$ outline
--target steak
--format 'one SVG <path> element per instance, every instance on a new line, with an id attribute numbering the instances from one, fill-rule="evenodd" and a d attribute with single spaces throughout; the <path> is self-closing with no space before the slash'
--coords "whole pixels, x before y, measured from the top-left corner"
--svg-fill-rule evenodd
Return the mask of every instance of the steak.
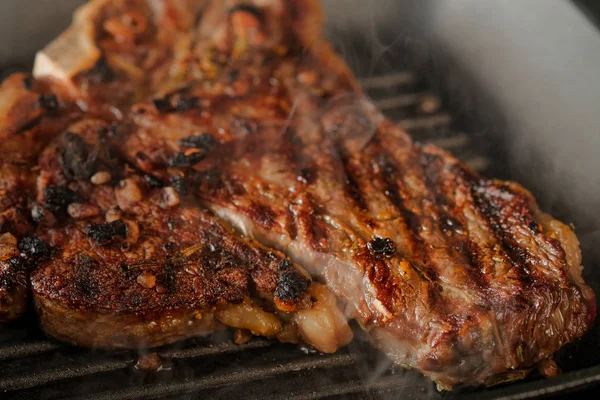
<path id="1" fill-rule="evenodd" d="M 86 346 L 113 347 L 155 346 L 219 329 L 222 324 L 286 342 L 303 341 L 330 353 L 352 340 L 346 321 L 353 318 L 395 363 L 418 370 L 446 389 L 456 384 L 491 384 L 521 378 L 538 363 L 545 363 L 560 347 L 582 336 L 596 317 L 595 293 L 583 282 L 579 243 L 571 228 L 540 211 L 530 193 L 516 183 L 483 178 L 444 151 L 414 142 L 396 125 L 382 116 L 363 94 L 349 70 L 320 35 L 321 14 L 315 1 L 140 1 L 96 0 L 79 10 L 70 29 L 38 55 L 33 80 L 19 74 L 3 85 L 5 120 L 1 121 L 3 209 L 0 305 L 4 320 L 15 318 L 24 308 L 29 284 L 45 331 L 57 338 Z"/>

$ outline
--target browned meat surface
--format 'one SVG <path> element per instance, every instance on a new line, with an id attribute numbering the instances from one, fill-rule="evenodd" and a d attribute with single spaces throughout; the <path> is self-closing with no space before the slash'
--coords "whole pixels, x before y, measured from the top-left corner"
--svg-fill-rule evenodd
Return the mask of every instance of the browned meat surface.
<path id="1" fill-rule="evenodd" d="M 14 127 L 25 122 L 24 112 L 0 126 L 3 158 L 14 156 L 3 143 L 42 137 L 20 169 L 3 169 L 2 184 L 24 187 L 3 196 L 9 216 L 2 228 L 2 305 L 7 320 L 19 314 L 10 305 L 14 298 L 24 299 L 30 281 L 44 329 L 58 338 L 89 346 L 120 347 L 161 344 L 217 329 L 218 322 L 238 329 L 235 340 L 243 341 L 247 331 L 285 341 L 303 340 L 328 353 L 351 340 L 345 319 L 355 319 L 397 364 L 417 369 L 446 388 L 458 383 L 487 384 L 516 379 L 588 330 L 596 312 L 594 292 L 582 281 L 580 247 L 572 229 L 540 212 L 530 194 L 516 183 L 483 179 L 444 151 L 414 143 L 403 131 L 380 115 L 360 91 L 349 71 L 320 36 L 320 13 L 314 1 L 138 1 L 96 0 L 79 12 L 72 28 L 37 57 L 35 91 L 50 90 L 58 95 L 59 108 L 26 128 L 26 139 Z M 18 96 L 34 99 L 29 88 Z M 325 285 L 311 282 L 308 274 Z"/>

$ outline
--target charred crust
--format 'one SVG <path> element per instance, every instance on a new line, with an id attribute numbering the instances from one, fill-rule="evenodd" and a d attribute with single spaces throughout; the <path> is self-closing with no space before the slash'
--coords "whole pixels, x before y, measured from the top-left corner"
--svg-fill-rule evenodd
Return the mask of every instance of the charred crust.
<path id="1" fill-rule="evenodd" d="M 303 167 L 305 168 L 301 168 L 297 177 L 297 180 L 305 184 L 311 185 L 310 184 L 314 183 L 314 182 L 316 178 L 316 174 L 315 169 L 307 167 Z"/>
<path id="2" fill-rule="evenodd" d="M 211 134 L 207 133 L 203 133 L 199 135 L 190 136 L 179 140 L 178 142 L 179 146 L 187 148 L 194 148 L 203 150 L 207 152 L 213 149 L 217 145 L 216 141 Z"/>
<path id="3" fill-rule="evenodd" d="M 157 278 L 157 284 L 165 288 L 166 288 L 167 293 L 174 293 L 177 289 L 177 283 L 175 266 L 171 263 L 166 263 Z"/>
<path id="4" fill-rule="evenodd" d="M 112 122 L 109 127 L 107 132 L 107 136 L 110 138 L 118 136 L 120 129 L 120 127 L 118 123 L 116 122 Z"/>
<path id="5" fill-rule="evenodd" d="M 24 89 L 28 91 L 32 90 L 34 80 L 32 75 L 30 74 L 25 75 L 25 76 L 22 81 L 22 85 Z"/>
<path id="6" fill-rule="evenodd" d="M 193 177 L 193 183 L 199 185 L 204 185 L 208 189 L 217 189 L 222 186 L 221 173 L 218 168 L 210 168 L 210 169 L 197 173 Z"/>
<path id="7" fill-rule="evenodd" d="M 38 98 L 38 104 L 40 108 L 46 111 L 52 112 L 57 110 L 59 106 L 58 100 L 55 94 L 40 94 Z"/>
<path id="8" fill-rule="evenodd" d="M 145 174 L 143 177 L 143 181 L 151 188 L 159 188 L 163 186 L 162 182 L 159 178 L 152 174 Z"/>
<path id="9" fill-rule="evenodd" d="M 289 269 L 280 272 L 276 289 L 275 290 L 275 297 L 284 302 L 292 302 L 300 300 L 306 293 L 311 284 L 311 281 L 295 269 Z"/>
<path id="10" fill-rule="evenodd" d="M 187 97 L 180 93 L 171 93 L 173 94 L 168 94 L 161 98 L 156 98 L 152 100 L 152 102 L 157 111 L 161 113 L 165 113 L 186 112 L 191 110 L 196 109 L 200 106 L 200 98 L 193 96 Z"/>
<path id="11" fill-rule="evenodd" d="M 283 259 L 277 264 L 276 269 L 279 271 L 284 271 L 293 268 L 291 262 L 287 259 Z"/>
<path id="12" fill-rule="evenodd" d="M 88 152 L 88 147 L 84 140 L 78 135 L 71 132 L 66 132 L 63 138 L 59 159 L 61 169 L 65 176 L 70 179 L 89 179 L 96 171 L 96 163 L 98 156 L 97 151 Z"/>
<path id="13" fill-rule="evenodd" d="M 536 234 L 541 233 L 540 225 L 536 222 L 535 221 L 531 221 L 528 226 L 531 231 Z"/>
<path id="14" fill-rule="evenodd" d="M 183 195 L 187 194 L 187 183 L 183 176 L 178 175 L 174 175 L 170 177 L 169 182 L 170 186 L 172 186 L 179 194 Z"/>
<path id="15" fill-rule="evenodd" d="M 177 152 L 170 158 L 168 162 L 169 166 L 178 168 L 182 168 L 191 167 L 197 164 L 206 158 L 206 152 L 199 152 L 188 154 L 181 152 Z"/>
<path id="16" fill-rule="evenodd" d="M 77 200 L 77 196 L 75 192 L 64 186 L 54 185 L 49 185 L 44 188 L 44 194 L 45 198 L 44 207 L 54 213 L 62 213 L 66 211 L 67 206 Z"/>
<path id="17" fill-rule="evenodd" d="M 19 271 L 26 270 L 26 263 L 25 258 L 24 258 L 20 256 L 10 258 L 7 262 L 7 264 L 15 271 Z"/>
<path id="18" fill-rule="evenodd" d="M 395 254 L 396 250 L 395 245 L 391 239 L 387 238 L 375 238 L 367 243 L 367 247 L 370 252 L 374 255 L 379 256 L 390 256 Z"/>
<path id="19" fill-rule="evenodd" d="M 20 241 L 18 245 L 18 249 L 27 256 L 37 260 L 46 259 L 50 257 L 52 249 L 50 245 L 45 241 L 35 236 L 27 236 Z"/>
<path id="20" fill-rule="evenodd" d="M 87 236 L 94 240 L 96 244 L 101 245 L 106 244 L 110 242 L 117 236 L 123 238 L 127 238 L 127 225 L 120 220 L 116 220 L 109 223 L 95 223 L 89 225 L 86 231 Z"/>
<path id="21" fill-rule="evenodd" d="M 95 274 L 99 266 L 99 262 L 90 256 L 85 254 L 75 256 L 73 267 L 74 277 L 74 287 L 84 300 L 92 301 L 95 299 L 99 292 L 97 281 L 95 278 Z"/>
<path id="22" fill-rule="evenodd" d="M 85 74 L 90 82 L 94 84 L 108 83 L 116 80 L 116 76 L 115 72 L 111 69 L 106 60 L 105 57 L 100 57 L 91 69 L 85 72 Z"/>

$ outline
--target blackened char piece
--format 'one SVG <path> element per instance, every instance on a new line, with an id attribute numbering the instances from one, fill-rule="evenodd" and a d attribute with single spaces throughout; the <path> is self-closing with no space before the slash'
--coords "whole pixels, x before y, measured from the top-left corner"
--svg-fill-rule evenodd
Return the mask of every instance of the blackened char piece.
<path id="1" fill-rule="evenodd" d="M 44 149 L 35 169 L 22 183 L 26 200 L 64 215 L 52 222 L 45 209 L 35 233 L 52 247 L 51 257 L 35 265 L 30 279 L 43 328 L 57 338 L 88 346 L 119 347 L 162 344 L 215 329 L 215 321 L 287 342 L 307 341 L 322 351 L 334 351 L 351 339 L 345 319 L 356 319 L 394 362 L 420 371 L 447 389 L 458 383 L 489 384 L 520 378 L 567 343 L 582 336 L 596 316 L 594 292 L 582 281 L 579 243 L 570 228 L 539 211 L 530 193 L 515 183 L 484 179 L 438 148 L 418 145 L 392 122 L 386 120 L 363 95 L 347 67 L 322 38 L 320 13 L 316 1 L 292 0 L 154 2 L 94 0 L 77 14 L 74 28 L 83 30 L 74 42 L 71 30 L 39 55 L 34 75 L 40 81 L 54 82 L 59 108 L 29 115 L 19 103 L 22 117 L 5 129 L 1 140 L 17 140 L 17 132 L 65 112 L 61 108 L 73 101 L 85 116 L 61 130 L 81 137 L 60 136 Z M 128 229 L 109 231 L 110 239 L 96 241 L 89 228 L 120 220 Z M 49 187 L 67 188 L 72 194 L 64 204 L 48 201 Z M 113 179 L 95 186 L 86 178 L 98 168 L 106 168 Z M 215 146 L 196 146 L 190 137 L 209 133 Z M 6 231 L 18 238 L 19 213 L 12 213 Z M 99 149 L 110 143 L 119 149 L 118 164 Z M 105 61 L 111 80 L 98 79 L 98 60 Z M 118 123 L 104 144 L 99 136 L 117 119 Z M 313 283 L 301 267 L 326 285 Z M 71 154 L 61 147 L 69 142 L 74 150 Z M 334 292 L 346 315 L 339 314 Z M 34 95 L 35 112 L 43 111 Z M 71 161 L 82 159 L 82 170 Z M 2 178 L 16 176 L 11 169 Z"/>

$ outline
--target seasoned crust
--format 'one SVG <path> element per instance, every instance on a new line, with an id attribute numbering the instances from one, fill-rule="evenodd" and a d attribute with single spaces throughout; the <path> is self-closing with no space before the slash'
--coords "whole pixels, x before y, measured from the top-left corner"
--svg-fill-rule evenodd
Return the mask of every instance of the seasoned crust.
<path id="1" fill-rule="evenodd" d="M 146 314 L 142 316 L 131 314 L 120 315 L 99 313 L 89 309 L 78 309 L 70 307 L 65 307 L 62 303 L 40 296 L 35 296 L 34 304 L 44 330 L 59 340 L 83 347 L 114 349 L 155 347 L 168 344 L 188 338 L 200 336 L 215 332 L 220 325 L 215 319 L 211 310 L 187 308 L 183 309 L 166 310 L 153 314 Z"/>

